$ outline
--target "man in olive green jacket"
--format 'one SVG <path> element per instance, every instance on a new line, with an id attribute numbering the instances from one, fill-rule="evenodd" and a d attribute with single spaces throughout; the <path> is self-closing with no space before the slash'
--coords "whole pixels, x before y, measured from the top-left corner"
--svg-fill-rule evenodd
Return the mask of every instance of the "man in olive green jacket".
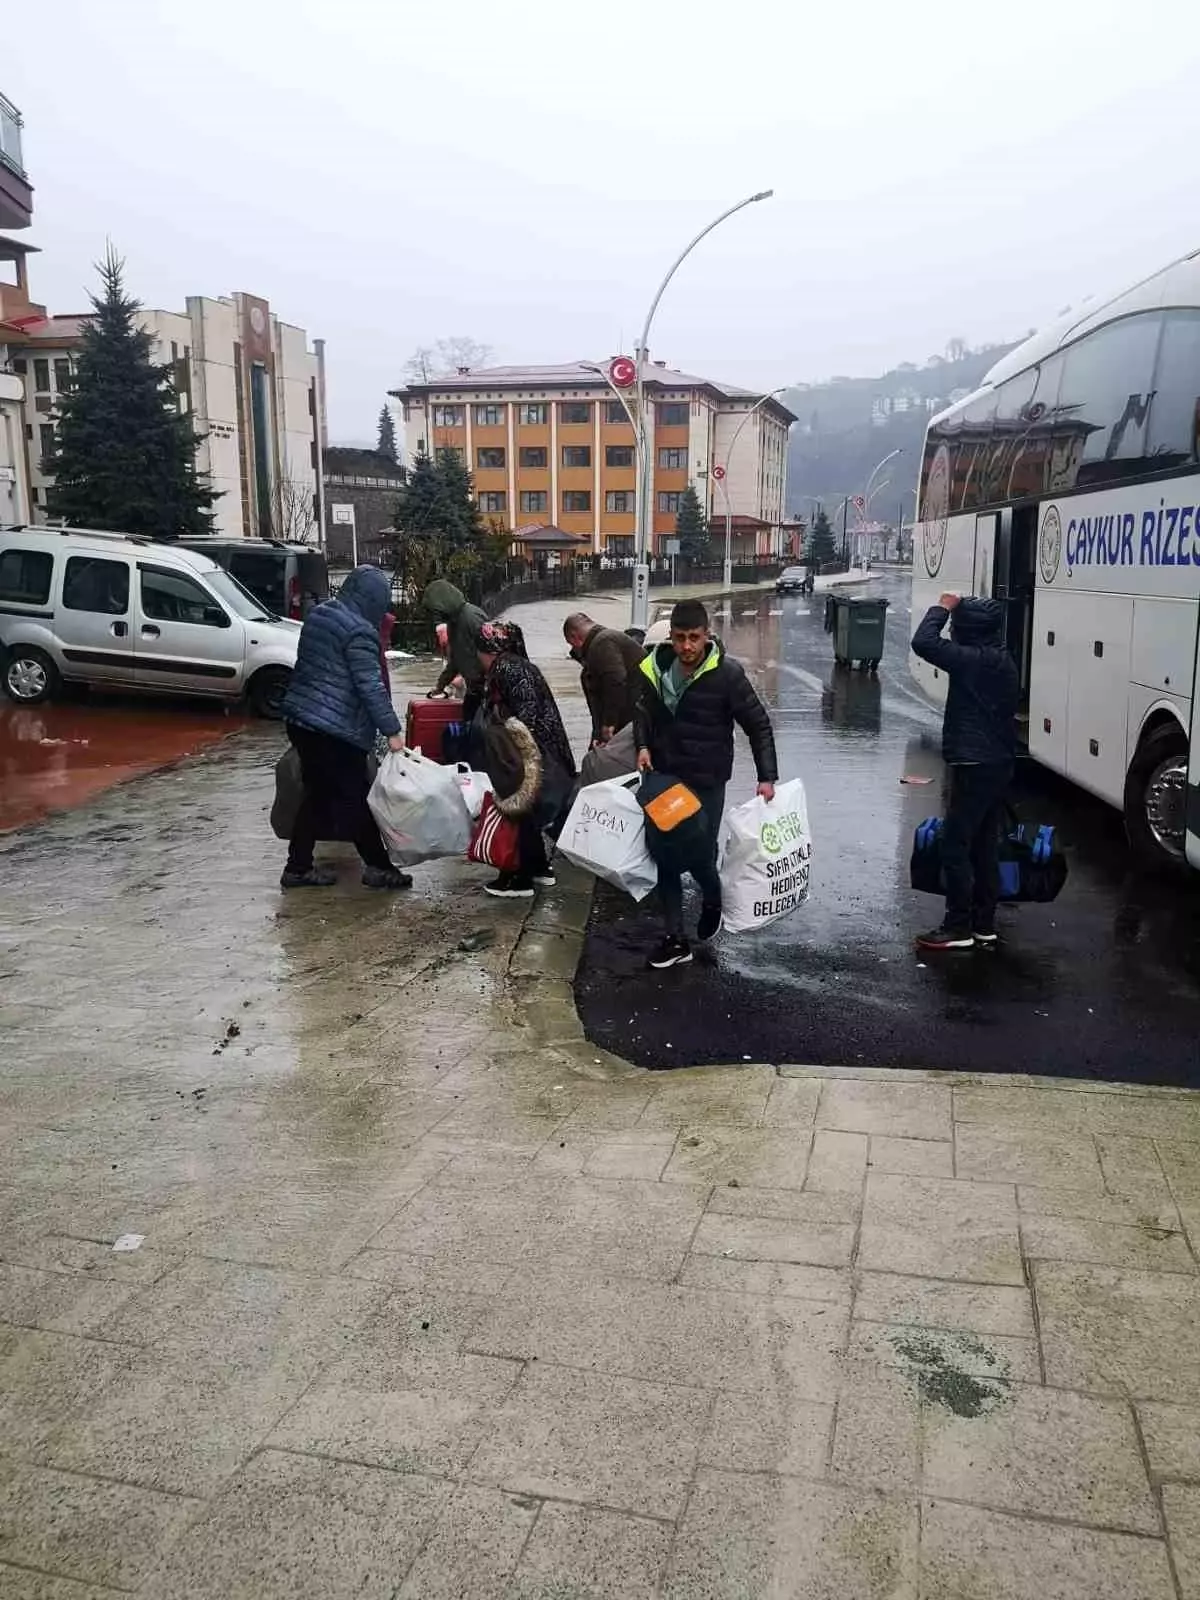
<path id="1" fill-rule="evenodd" d="M 482 696 L 483 675 L 478 656 L 480 631 L 489 618 L 481 608 L 468 602 L 462 592 L 447 579 L 435 579 L 427 587 L 422 597 L 423 608 L 438 622 L 445 622 L 448 632 L 447 660 L 432 693 L 443 693 L 457 676 L 463 679 L 468 700 Z"/>

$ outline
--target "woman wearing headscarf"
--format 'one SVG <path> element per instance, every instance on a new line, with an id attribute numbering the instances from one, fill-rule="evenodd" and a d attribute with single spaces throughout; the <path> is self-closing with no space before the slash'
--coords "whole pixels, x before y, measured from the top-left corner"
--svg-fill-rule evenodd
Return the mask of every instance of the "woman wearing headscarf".
<path id="1" fill-rule="evenodd" d="M 298 652 L 283 710 L 289 738 L 299 755 L 305 792 L 291 832 L 287 864 L 280 880 L 284 889 L 326 887 L 336 882 L 335 875 L 314 865 L 314 846 L 319 837 L 352 839 L 363 863 L 362 883 L 372 889 L 395 890 L 410 887 L 412 877 L 393 868 L 367 803 L 370 780 L 366 761 L 378 734 L 386 736 L 393 751 L 404 748 L 401 728 L 381 671 L 381 627 L 390 602 L 390 581 L 382 569 L 362 564 L 351 573 L 336 596 L 314 608 L 303 625 Z"/>
<path id="2" fill-rule="evenodd" d="M 501 874 L 485 891 L 495 897 L 532 897 L 535 887 L 554 887 L 555 880 L 547 855 L 544 830 L 555 832 L 573 787 L 576 771 L 574 756 L 554 696 L 540 669 L 528 658 L 522 631 L 516 624 L 489 622 L 480 631 L 479 658 L 484 674 L 484 702 L 490 717 L 502 721 L 516 717 L 529 731 L 541 759 L 541 787 L 534 807 L 520 818 L 520 864 L 516 873 Z"/>

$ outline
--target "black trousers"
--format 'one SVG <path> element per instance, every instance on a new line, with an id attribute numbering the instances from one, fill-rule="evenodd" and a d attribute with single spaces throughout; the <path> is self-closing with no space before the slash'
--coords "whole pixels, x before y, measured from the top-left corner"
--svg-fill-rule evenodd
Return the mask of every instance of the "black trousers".
<path id="1" fill-rule="evenodd" d="M 721 888 L 716 863 L 720 829 L 725 800 L 725 785 L 704 789 L 688 784 L 701 803 L 702 808 L 708 819 L 711 836 L 711 857 L 702 868 L 692 872 L 705 904 L 720 904 Z M 658 891 L 668 937 L 683 937 L 683 893 L 681 872 L 660 863 L 658 870 Z"/>
<path id="2" fill-rule="evenodd" d="M 1012 762 L 952 766 L 950 799 L 941 840 L 942 867 L 946 886 L 945 926 L 961 932 L 993 932 L 999 889 L 998 847 L 1005 815 L 1004 800 L 1012 778 Z"/>
<path id="3" fill-rule="evenodd" d="M 342 839 L 352 841 L 365 865 L 387 869 L 391 862 L 366 801 L 370 786 L 366 751 L 333 736 L 288 723 L 287 734 L 299 755 L 305 791 L 290 838 L 287 870 L 302 873 L 312 868 L 314 847 L 317 839 Z"/>

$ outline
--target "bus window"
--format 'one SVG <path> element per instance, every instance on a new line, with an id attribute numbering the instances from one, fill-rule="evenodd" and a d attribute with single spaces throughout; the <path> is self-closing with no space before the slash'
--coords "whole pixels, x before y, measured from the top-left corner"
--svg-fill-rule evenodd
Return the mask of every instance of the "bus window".
<path id="1" fill-rule="evenodd" d="M 1036 368 L 1013 376 L 996 391 L 996 413 L 993 429 L 993 442 L 984 475 L 984 504 L 1001 504 L 1014 498 L 1013 479 L 1015 470 L 1024 450 L 1029 427 L 1028 408 L 1033 399 L 1037 377 Z"/>
<path id="2" fill-rule="evenodd" d="M 1147 471 L 1145 437 L 1160 324 L 1159 312 L 1128 317 L 1101 327 L 1066 348 L 1049 487 L 1057 491 L 1128 481 Z"/>
<path id="3" fill-rule="evenodd" d="M 1200 456 L 1200 311 L 1173 309 L 1164 315 L 1147 436 L 1147 449 L 1152 470 L 1195 464 Z"/>
<path id="4" fill-rule="evenodd" d="M 991 452 L 996 401 L 995 392 L 989 391 L 978 399 L 964 406 L 955 419 L 955 440 L 953 452 L 950 501 L 952 512 L 970 509 L 984 504 L 984 487 L 986 471 Z"/>

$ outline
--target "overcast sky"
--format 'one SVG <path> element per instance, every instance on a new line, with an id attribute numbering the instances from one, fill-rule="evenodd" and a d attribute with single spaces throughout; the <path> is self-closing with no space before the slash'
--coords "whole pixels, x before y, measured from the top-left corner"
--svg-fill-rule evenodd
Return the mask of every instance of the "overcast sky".
<path id="1" fill-rule="evenodd" d="M 280 316 L 327 340 L 331 437 L 368 443 L 382 399 L 414 347 L 456 333 L 488 342 L 503 363 L 599 358 L 632 346 L 652 291 L 678 249 L 723 207 L 770 186 L 776 197 L 733 218 L 700 246 L 666 293 L 651 340 L 653 354 L 694 372 L 765 387 L 921 360 L 960 334 L 972 343 L 1014 336 L 1076 302 L 1200 245 L 1200 29 L 1195 0 L 1014 0 L 982 6 L 936 0 L 806 4 L 791 0 L 604 0 L 604 4 L 404 0 L 209 0 L 195 7 L 132 0 L 42 0 L 15 38 L 8 29 L 0 87 L 24 112 L 26 164 L 36 189 L 34 293 L 56 312 L 82 309 L 106 235 L 127 256 L 129 286 L 147 306 L 182 310 L 185 294 L 260 293 Z"/>

